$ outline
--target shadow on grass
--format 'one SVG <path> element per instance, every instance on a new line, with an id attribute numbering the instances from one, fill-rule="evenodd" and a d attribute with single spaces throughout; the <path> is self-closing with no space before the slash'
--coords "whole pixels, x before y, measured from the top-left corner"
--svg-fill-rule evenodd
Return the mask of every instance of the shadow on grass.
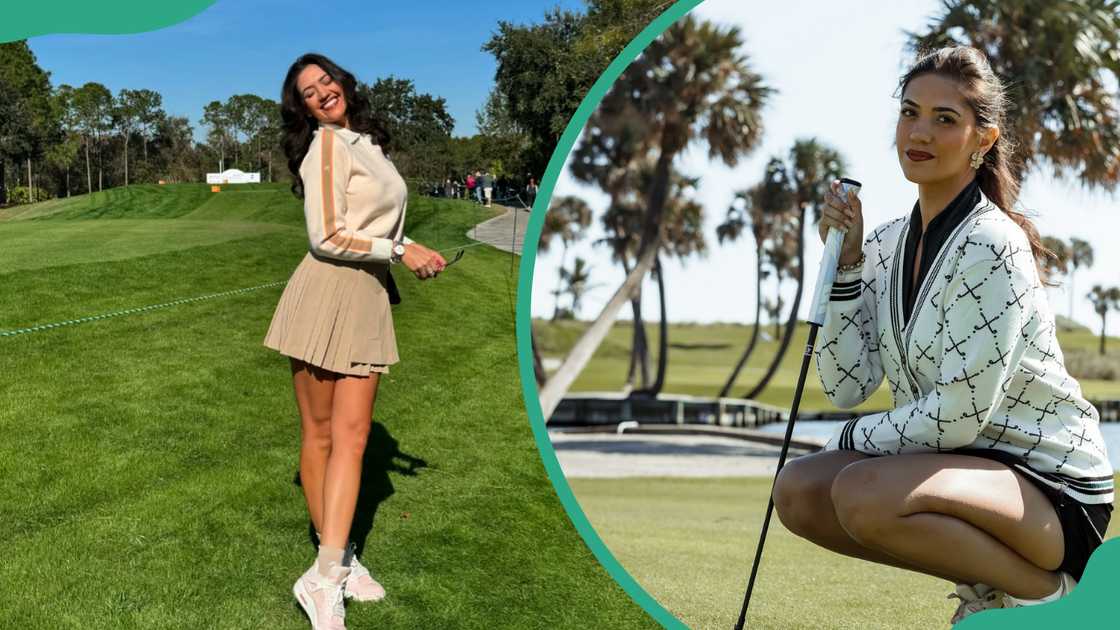
<path id="1" fill-rule="evenodd" d="M 374 421 L 371 426 L 363 461 L 361 484 L 354 518 L 351 528 L 350 540 L 356 545 L 356 554 L 361 557 L 366 539 L 372 530 L 374 519 L 380 505 L 395 493 L 389 473 L 415 476 L 418 470 L 428 466 L 424 459 L 405 453 L 399 449 L 399 444 L 382 423 Z M 318 540 L 313 524 L 309 519 L 308 528 L 309 541 L 317 551 Z M 298 469 L 292 482 L 297 486 L 302 485 Z"/>

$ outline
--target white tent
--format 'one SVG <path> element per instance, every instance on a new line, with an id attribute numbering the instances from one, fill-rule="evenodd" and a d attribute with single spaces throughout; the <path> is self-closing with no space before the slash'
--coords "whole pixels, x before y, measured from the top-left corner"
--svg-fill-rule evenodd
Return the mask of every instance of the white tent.
<path id="1" fill-rule="evenodd" d="M 229 184 L 252 183 L 260 183 L 260 172 L 247 173 L 237 169 L 228 169 L 220 173 L 207 173 L 206 180 L 206 184 Z"/>

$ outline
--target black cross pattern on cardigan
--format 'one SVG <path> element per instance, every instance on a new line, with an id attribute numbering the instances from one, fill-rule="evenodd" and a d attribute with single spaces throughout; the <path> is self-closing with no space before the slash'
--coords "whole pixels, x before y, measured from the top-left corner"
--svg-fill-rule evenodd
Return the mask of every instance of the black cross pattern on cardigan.
<path id="1" fill-rule="evenodd" d="M 1076 381 L 1066 372 L 1056 338 L 1056 326 L 1024 232 L 981 194 L 979 202 L 952 231 L 937 252 L 916 291 L 910 318 L 902 316 L 902 257 L 910 222 L 904 216 L 876 228 L 865 241 L 863 269 L 838 274 L 816 357 L 817 370 L 827 397 L 840 408 L 850 408 L 866 400 L 887 377 L 894 405 L 892 410 L 857 417 L 841 426 L 826 447 L 856 450 L 874 455 L 951 451 L 964 448 L 998 449 L 1012 454 L 1036 473 L 1086 504 L 1112 502 L 1112 475 L 1095 409 L 1085 400 Z"/>

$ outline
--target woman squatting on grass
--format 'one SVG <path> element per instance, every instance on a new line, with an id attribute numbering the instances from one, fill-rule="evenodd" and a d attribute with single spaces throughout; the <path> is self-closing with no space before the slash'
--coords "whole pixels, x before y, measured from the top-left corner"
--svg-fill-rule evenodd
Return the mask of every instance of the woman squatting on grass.
<path id="1" fill-rule="evenodd" d="M 822 238 L 831 226 L 847 231 L 816 363 L 829 400 L 846 409 L 867 400 L 886 375 L 896 408 L 850 420 L 830 439 L 823 452 L 796 459 L 781 471 L 773 495 L 780 519 L 794 533 L 835 552 L 951 580 L 960 601 L 952 622 L 984 609 L 1045 603 L 1066 595 L 1080 579 L 1090 553 L 1101 544 L 1113 507 L 1113 473 L 1098 424 L 1099 416 L 1065 368 L 1038 261 L 1049 254 L 1030 220 L 1014 210 L 1020 186 L 1012 163 L 1014 147 L 1003 125 L 1008 104 L 1004 89 L 983 54 L 972 47 L 944 48 L 923 56 L 900 80 L 896 144 L 903 175 L 918 186 L 918 200 L 912 212 L 875 229 L 864 242 L 861 203 L 855 194 L 841 200 L 834 182 L 820 226 Z"/>
<path id="2" fill-rule="evenodd" d="M 310 251 L 295 270 L 280 299 L 264 343 L 289 357 L 301 422 L 300 477 L 312 523 L 319 535 L 318 559 L 297 581 L 292 589 L 315 629 L 344 629 L 344 597 L 365 601 L 382 599 L 386 593 L 347 547 L 358 496 L 363 458 L 380 377 L 398 358 L 389 297 L 394 288 L 389 275 L 390 264 L 401 263 L 422 280 L 436 277 L 447 263 L 439 254 L 403 236 L 407 194 L 405 182 L 381 150 L 388 134 L 371 116 L 369 104 L 357 94 L 355 77 L 322 55 L 305 54 L 290 67 L 282 87 L 283 145 L 293 177 L 293 193 L 303 198 Z"/>

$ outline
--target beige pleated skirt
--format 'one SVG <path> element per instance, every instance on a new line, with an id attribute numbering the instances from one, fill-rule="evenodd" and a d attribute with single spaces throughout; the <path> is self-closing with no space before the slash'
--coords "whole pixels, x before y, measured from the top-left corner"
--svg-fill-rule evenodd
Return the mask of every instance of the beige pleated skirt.
<path id="1" fill-rule="evenodd" d="M 386 288 L 388 264 L 344 261 L 318 257 L 309 252 L 295 270 L 280 299 L 263 344 L 285 355 L 336 373 L 365 376 L 373 372 L 386 373 L 389 365 L 399 362 L 390 304 Z"/>

